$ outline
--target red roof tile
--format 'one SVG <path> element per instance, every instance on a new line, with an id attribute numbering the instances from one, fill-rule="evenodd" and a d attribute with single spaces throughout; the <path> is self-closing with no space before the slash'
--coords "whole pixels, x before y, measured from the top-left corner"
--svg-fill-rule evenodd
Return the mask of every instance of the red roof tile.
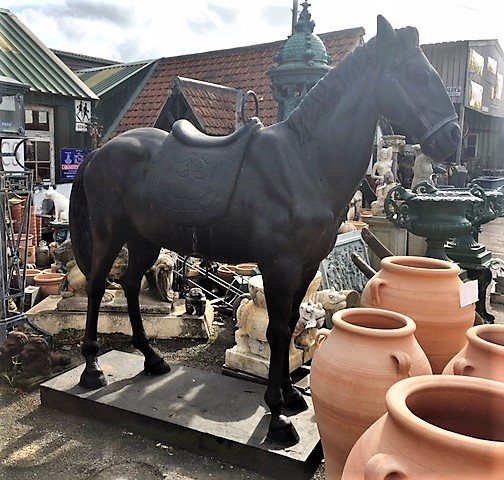
<path id="1" fill-rule="evenodd" d="M 212 135 L 226 135 L 233 132 L 235 128 L 235 107 L 237 95 L 236 89 L 219 85 L 186 78 L 177 77 L 176 82 L 178 90 L 182 93 L 191 107 L 201 125 L 206 133 Z"/>
<path id="2" fill-rule="evenodd" d="M 275 65 L 274 58 L 279 52 L 285 40 L 275 42 L 230 49 L 166 58 L 161 59 L 152 75 L 142 91 L 122 119 L 114 135 L 139 127 L 154 126 L 170 93 L 174 78 L 178 76 L 245 90 L 254 90 L 259 98 L 259 115 L 265 125 L 276 123 L 277 105 L 271 94 L 270 80 L 267 73 L 269 69 Z M 363 27 L 345 30 L 319 34 L 333 60 L 333 67 L 350 52 L 361 43 L 364 32 Z M 207 133 L 218 134 L 227 127 L 227 123 L 219 125 L 219 120 L 211 117 L 211 111 L 204 111 L 203 99 L 207 94 L 193 92 L 196 112 L 204 118 L 203 123 L 214 122 Z M 225 115 L 230 116 L 228 111 Z"/>

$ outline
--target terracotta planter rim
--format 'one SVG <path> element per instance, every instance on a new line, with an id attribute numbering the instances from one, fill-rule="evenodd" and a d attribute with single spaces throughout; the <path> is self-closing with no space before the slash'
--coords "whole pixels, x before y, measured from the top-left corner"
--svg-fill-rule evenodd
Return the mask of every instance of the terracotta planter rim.
<path id="1" fill-rule="evenodd" d="M 472 327 L 466 331 L 466 335 L 469 343 L 474 345 L 478 347 L 497 354 L 504 355 L 504 325 L 496 324 L 488 324 L 484 325 L 480 325 Z M 495 343 L 484 338 L 480 335 L 487 333 L 500 333 L 502 336 L 503 344 Z"/>
<path id="2" fill-rule="evenodd" d="M 36 275 L 35 274 L 34 281 L 40 283 L 52 283 L 58 281 L 62 281 L 65 276 L 65 274 L 59 273 L 40 273 Z"/>
<path id="3" fill-rule="evenodd" d="M 460 391 L 461 393 L 491 391 L 492 396 L 500 396 L 504 401 L 504 391 L 502 387 L 502 382 L 475 377 L 444 375 L 424 375 L 401 380 L 390 387 L 386 395 L 386 403 L 387 409 L 393 420 L 402 429 L 408 430 L 415 437 L 422 437 L 426 443 L 449 445 L 454 445 L 457 450 L 468 449 L 472 451 L 477 450 L 483 456 L 493 455 L 498 450 L 500 455 L 504 455 L 504 441 L 488 440 L 469 436 L 451 431 L 430 423 L 424 420 L 411 411 L 407 404 L 407 400 L 414 394 L 419 392 L 430 393 L 437 397 L 437 391 Z"/>
<path id="4" fill-rule="evenodd" d="M 335 313 L 332 318 L 332 322 L 335 327 L 342 330 L 361 335 L 372 337 L 400 337 L 407 336 L 414 333 L 416 329 L 416 325 L 413 320 L 409 317 L 400 313 L 378 308 L 354 308 L 341 310 Z M 363 317 L 388 318 L 403 324 L 395 328 L 379 328 L 356 325 L 351 322 L 351 318 L 361 318 Z"/>
<path id="5" fill-rule="evenodd" d="M 454 274 L 458 275 L 461 270 L 457 264 L 427 257 L 409 256 L 392 256 L 381 259 L 381 268 L 385 270 L 405 274 L 427 276 L 437 275 L 438 276 L 453 276 Z"/>

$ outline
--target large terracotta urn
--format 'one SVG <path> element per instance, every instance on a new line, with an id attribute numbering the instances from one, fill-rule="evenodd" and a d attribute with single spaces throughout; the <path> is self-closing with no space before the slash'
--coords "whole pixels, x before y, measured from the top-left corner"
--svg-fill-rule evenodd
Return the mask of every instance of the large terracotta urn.
<path id="1" fill-rule="evenodd" d="M 310 383 L 316 418 L 324 452 L 326 476 L 327 480 L 339 480 L 347 457 L 353 445 L 364 431 L 386 411 L 385 396 L 389 387 L 397 381 L 410 376 L 430 374 L 431 370 L 429 363 L 414 336 L 415 326 L 414 322 L 404 315 L 380 309 L 356 308 L 339 311 L 333 315 L 333 330 L 319 330 L 318 345 L 312 360 Z"/>
<path id="2" fill-rule="evenodd" d="M 491 324 L 487 325 L 481 325 L 470 328 L 466 333 L 468 343 L 448 364 L 443 372 L 444 374 L 467 375 L 467 376 L 485 378 L 504 382 L 504 325 L 500 324 Z"/>
<path id="3" fill-rule="evenodd" d="M 417 328 L 415 335 L 420 345 L 425 352 L 431 364 L 433 373 L 441 373 L 451 358 L 462 349 L 466 342 L 465 332 L 474 324 L 475 312 L 475 304 L 470 304 L 462 308 L 460 290 L 462 283 L 459 277 L 460 269 L 457 264 L 430 258 L 410 256 L 393 256 L 382 259 L 381 270 L 370 279 L 362 293 L 361 306 L 389 309 L 411 317 L 415 321 Z"/>
<path id="4" fill-rule="evenodd" d="M 442 375 L 408 378 L 393 385 L 388 392 L 386 398 L 388 412 L 369 428 L 356 443 L 349 456 L 342 475 L 342 480 L 397 480 L 401 479 L 430 480 L 502 480 L 504 476 L 504 390 L 500 382 L 477 378 Z"/>

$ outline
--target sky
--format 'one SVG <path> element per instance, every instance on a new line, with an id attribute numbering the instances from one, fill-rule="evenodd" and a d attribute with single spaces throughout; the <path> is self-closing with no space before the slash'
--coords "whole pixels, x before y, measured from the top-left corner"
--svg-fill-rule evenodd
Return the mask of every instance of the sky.
<path id="1" fill-rule="evenodd" d="M 126 62 L 236 47 L 284 39 L 291 33 L 292 0 L 30 0 L 4 0 L 0 7 L 9 9 L 50 48 Z M 391 0 L 369 1 L 312 0 L 310 10 L 316 24 L 315 33 L 319 33 L 356 27 L 364 27 L 366 41 L 376 34 L 376 15 L 383 14 L 396 29 L 410 24 L 419 30 L 421 43 L 497 38 L 504 48 L 504 0 Z"/>

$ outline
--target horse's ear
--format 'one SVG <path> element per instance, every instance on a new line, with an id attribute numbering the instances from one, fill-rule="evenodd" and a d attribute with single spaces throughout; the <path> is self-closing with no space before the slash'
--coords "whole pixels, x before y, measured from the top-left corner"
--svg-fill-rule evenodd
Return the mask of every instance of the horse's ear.
<path id="1" fill-rule="evenodd" d="M 405 33 L 407 38 L 412 45 L 416 47 L 419 46 L 419 37 L 418 30 L 414 27 L 409 26 L 405 28 Z"/>
<path id="2" fill-rule="evenodd" d="M 394 43 L 397 37 L 396 32 L 388 21 L 382 15 L 378 15 L 377 20 L 377 34 L 376 38 L 377 44 L 377 55 L 380 62 L 385 59 L 390 57 L 391 50 Z"/>

